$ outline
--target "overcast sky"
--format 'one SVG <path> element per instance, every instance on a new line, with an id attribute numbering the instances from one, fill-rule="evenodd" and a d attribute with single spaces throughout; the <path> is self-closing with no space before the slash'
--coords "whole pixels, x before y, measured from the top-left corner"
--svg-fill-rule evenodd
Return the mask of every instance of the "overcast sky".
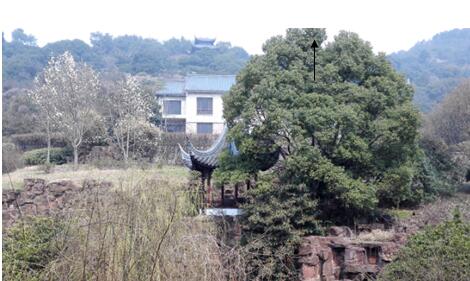
<path id="1" fill-rule="evenodd" d="M 287 27 L 327 27 L 329 41 L 341 29 L 357 32 L 364 39 L 371 42 L 376 52 L 381 51 L 388 53 L 410 48 L 418 41 L 430 39 L 434 34 L 456 28 L 470 27 L 470 5 L 463 1 L 448 0 L 444 1 L 423 1 L 401 0 L 389 1 L 371 0 L 341 1 L 335 0 L 309 1 L 287 0 L 289 1 L 247 0 L 216 1 L 204 0 L 183 1 L 179 0 L 160 1 L 152 0 L 107 1 L 93 0 L 68 1 L 63 0 L 3 0 L 0 5 L 1 15 L 1 27 L 9 41 L 11 31 L 17 28 L 23 28 L 27 34 L 34 34 L 41 46 L 49 42 L 65 39 L 81 39 L 88 43 L 91 32 L 100 31 L 114 36 L 128 34 L 154 38 L 161 40 L 183 36 L 192 40 L 194 36 L 207 37 L 215 37 L 221 41 L 230 41 L 232 45 L 244 47 L 250 54 L 261 53 L 261 45 L 265 40 L 274 35 L 283 34 Z"/>

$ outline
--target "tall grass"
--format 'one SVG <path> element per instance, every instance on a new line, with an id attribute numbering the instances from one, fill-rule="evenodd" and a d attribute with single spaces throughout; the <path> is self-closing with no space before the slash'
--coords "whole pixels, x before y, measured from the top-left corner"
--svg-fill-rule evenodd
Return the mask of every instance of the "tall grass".
<path id="1" fill-rule="evenodd" d="M 220 280 L 245 280 L 244 262 L 236 247 L 227 247 L 218 236 L 218 227 L 212 220 L 197 215 L 196 193 L 182 185 L 175 185 L 165 181 L 158 181 L 149 179 L 134 183 L 131 187 L 123 183 L 110 193 L 106 193 L 97 189 L 83 198 L 82 203 L 64 218 L 65 227 L 56 238 L 61 246 L 58 257 L 45 268 L 44 273 L 48 280 Z"/>

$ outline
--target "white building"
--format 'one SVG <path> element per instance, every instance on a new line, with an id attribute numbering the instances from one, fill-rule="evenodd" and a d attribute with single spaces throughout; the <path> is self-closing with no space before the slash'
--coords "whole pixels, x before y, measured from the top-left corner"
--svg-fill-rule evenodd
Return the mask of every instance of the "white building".
<path id="1" fill-rule="evenodd" d="M 184 132 L 190 134 L 220 134 L 224 126 L 222 96 L 227 93 L 235 82 L 235 75 L 188 75 L 184 79 L 178 80 L 166 80 L 163 89 L 156 92 L 162 109 L 162 126 L 165 131 L 172 132 Z"/>

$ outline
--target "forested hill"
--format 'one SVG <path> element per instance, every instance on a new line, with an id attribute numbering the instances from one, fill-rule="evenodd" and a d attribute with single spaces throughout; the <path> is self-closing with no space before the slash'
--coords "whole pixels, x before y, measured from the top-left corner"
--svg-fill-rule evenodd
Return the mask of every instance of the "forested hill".
<path id="1" fill-rule="evenodd" d="M 152 39 L 129 35 L 114 37 L 108 34 L 92 33 L 90 38 L 91 46 L 80 40 L 64 40 L 50 43 L 42 47 L 37 47 L 35 36 L 26 34 L 20 28 L 12 32 L 12 39 L 9 43 L 2 37 L 3 55 L 3 86 L 4 90 L 14 87 L 21 87 L 28 86 L 36 75 L 46 64 L 50 56 L 62 54 L 66 50 L 70 51 L 76 60 L 86 62 L 98 70 L 116 70 L 133 74 L 140 73 L 155 75 L 185 74 L 193 72 L 200 73 L 232 74 L 238 72 L 249 58 L 248 54 L 243 48 L 233 47 L 227 42 L 218 42 L 215 49 L 201 49 L 191 54 L 192 45 L 191 41 L 183 38 L 179 39 L 172 39 L 162 42 Z"/>
<path id="2" fill-rule="evenodd" d="M 392 63 L 397 69 L 408 77 L 415 88 L 415 103 L 424 111 L 429 111 L 434 104 L 442 100 L 445 95 L 453 90 L 464 77 L 470 77 L 470 28 L 465 29 L 456 29 L 435 35 L 431 40 L 419 42 L 408 51 L 402 51 L 390 55 L 389 57 Z"/>

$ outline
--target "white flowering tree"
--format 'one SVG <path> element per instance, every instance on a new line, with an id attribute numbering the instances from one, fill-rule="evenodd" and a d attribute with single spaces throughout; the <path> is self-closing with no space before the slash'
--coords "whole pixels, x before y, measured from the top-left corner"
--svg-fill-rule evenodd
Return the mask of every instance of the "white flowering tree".
<path id="1" fill-rule="evenodd" d="M 84 135 L 92 126 L 94 121 L 97 116 L 95 109 L 96 103 L 100 89 L 100 81 L 95 71 L 90 67 L 83 63 L 77 63 L 69 52 L 66 52 L 59 56 L 51 58 L 36 84 L 32 94 L 33 99 L 41 106 L 46 114 L 47 122 L 55 124 L 60 133 L 68 140 L 73 149 L 74 155 L 74 167 L 78 168 L 78 150 L 83 140 Z"/>
<path id="2" fill-rule="evenodd" d="M 139 131 L 142 127 L 142 123 L 151 126 L 148 120 L 152 115 L 152 96 L 147 93 L 140 85 L 136 78 L 128 75 L 118 81 L 108 94 L 107 100 L 112 132 L 111 137 L 112 142 L 120 149 L 123 158 L 126 164 L 128 163 L 131 144 L 136 141 L 136 139 L 139 135 Z"/>
<path id="3" fill-rule="evenodd" d="M 40 127 L 44 128 L 46 132 L 47 144 L 47 152 L 46 163 L 49 164 L 50 162 L 51 138 L 52 130 L 54 126 L 54 122 L 53 117 L 54 113 L 54 109 L 48 98 L 48 90 L 44 82 L 42 75 L 38 75 L 35 79 L 33 89 L 29 91 L 29 95 L 31 99 L 38 109 L 38 118 Z"/>

